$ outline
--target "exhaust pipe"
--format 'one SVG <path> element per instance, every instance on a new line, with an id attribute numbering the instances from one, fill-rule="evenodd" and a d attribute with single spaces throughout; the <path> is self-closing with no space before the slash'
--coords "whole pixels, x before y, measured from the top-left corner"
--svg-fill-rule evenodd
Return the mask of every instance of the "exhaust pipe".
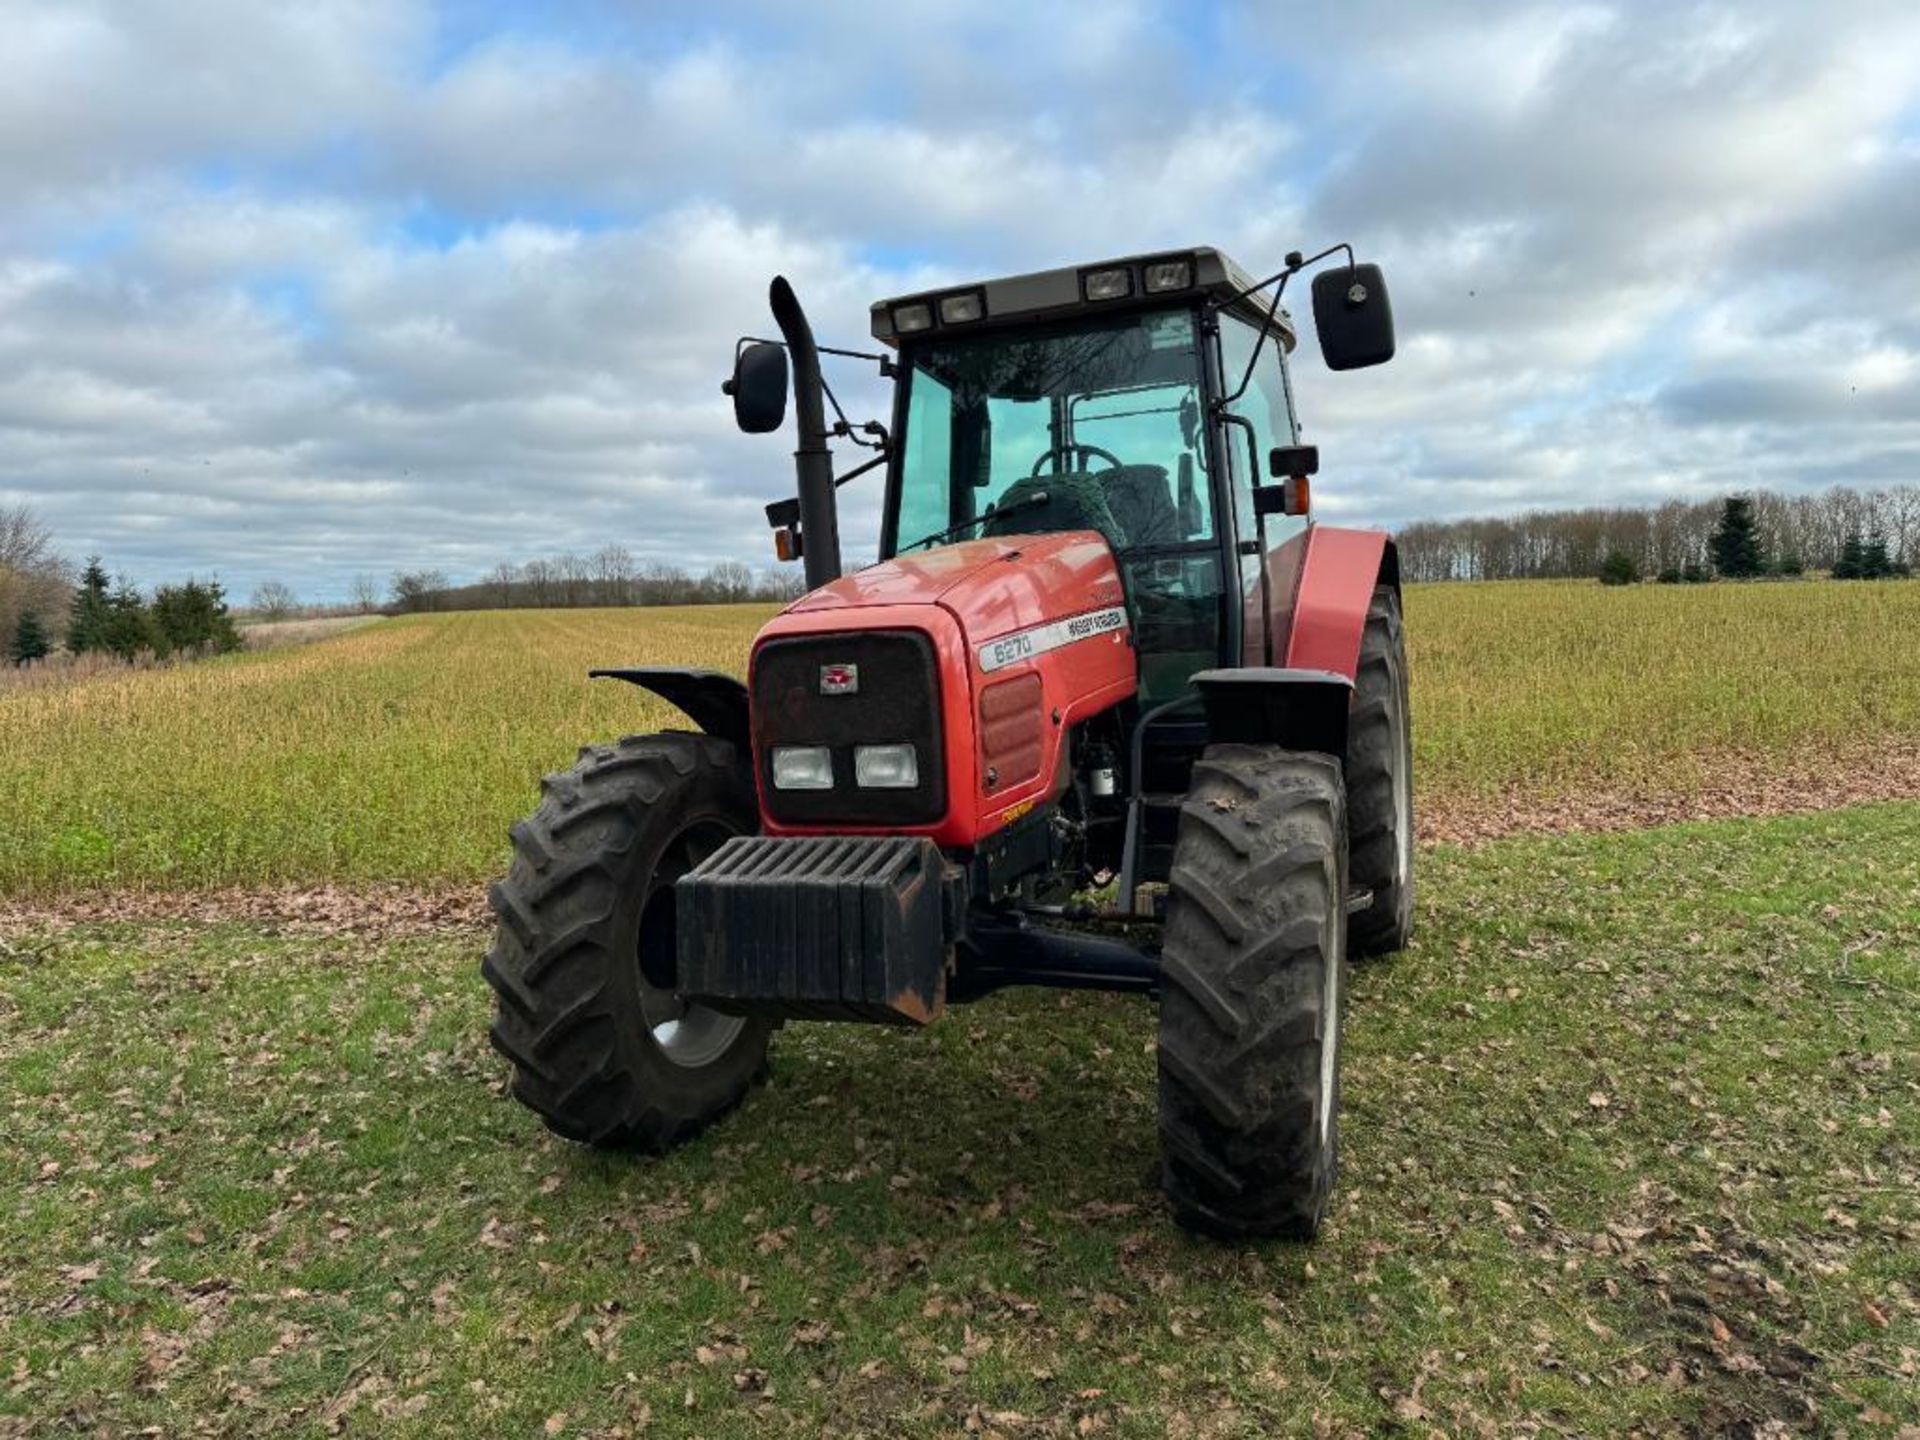
<path id="1" fill-rule="evenodd" d="M 837 501 L 822 400 L 823 389 L 816 342 L 805 314 L 789 282 L 777 275 L 770 285 L 769 303 L 786 345 L 792 367 L 798 446 L 794 454 L 805 576 L 808 589 L 816 589 L 843 574 L 837 520 Z"/>

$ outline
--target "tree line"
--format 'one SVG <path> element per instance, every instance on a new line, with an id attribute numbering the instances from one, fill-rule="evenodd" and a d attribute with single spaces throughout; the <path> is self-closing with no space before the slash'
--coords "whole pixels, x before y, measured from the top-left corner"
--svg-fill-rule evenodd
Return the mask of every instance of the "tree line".
<path id="1" fill-rule="evenodd" d="M 50 531 L 29 508 L 0 506 L 0 647 L 16 667 L 47 659 L 60 647 L 72 656 L 103 655 L 129 661 L 145 655 L 161 659 L 229 652 L 243 643 L 219 582 L 193 579 L 157 587 L 149 598 L 124 578 L 113 581 L 98 556 L 90 559 L 76 581 L 69 563 L 54 549 Z"/>
<path id="2" fill-rule="evenodd" d="M 1638 576 L 1682 578 L 1715 574 L 1713 540 L 1725 517 L 1724 497 L 1699 501 L 1670 501 L 1655 507 L 1600 507 L 1408 524 L 1396 534 L 1402 577 L 1410 581 L 1595 577 L 1614 554 L 1624 557 Z M 1757 548 L 1777 574 L 1821 570 L 1850 579 L 1849 553 L 1859 565 L 1877 554 L 1884 557 L 1885 575 L 1920 566 L 1920 486 L 1903 485 L 1869 490 L 1835 487 L 1823 493 L 1789 496 L 1759 490 L 1748 495 Z"/>
<path id="3" fill-rule="evenodd" d="M 609 545 L 587 556 L 571 554 L 514 565 L 503 561 L 475 583 L 455 585 L 439 570 L 427 569 L 396 573 L 389 582 L 388 609 L 403 612 L 496 608 L 558 608 L 672 605 L 788 601 L 804 592 L 804 582 L 798 571 L 754 571 L 740 562 L 722 562 L 697 575 L 667 561 L 637 562 L 623 546 Z"/>

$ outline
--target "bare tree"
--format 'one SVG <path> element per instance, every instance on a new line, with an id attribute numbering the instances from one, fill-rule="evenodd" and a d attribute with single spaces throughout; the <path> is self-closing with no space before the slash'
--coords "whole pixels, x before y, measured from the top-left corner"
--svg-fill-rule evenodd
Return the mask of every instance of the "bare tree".
<path id="1" fill-rule="evenodd" d="M 634 571 L 633 558 L 625 548 L 617 544 L 608 544 L 595 553 L 589 562 L 595 583 L 598 589 L 597 603 L 605 605 L 625 605 L 631 603 L 631 588 Z"/>
<path id="2" fill-rule="evenodd" d="M 270 621 L 283 620 L 294 614 L 298 608 L 298 600 L 290 587 L 277 580 L 267 580 L 256 586 L 250 598 L 250 608 L 263 618 Z"/>
<path id="3" fill-rule="evenodd" d="M 448 587 L 447 577 L 439 570 L 427 569 L 413 572 L 396 572 L 390 583 L 391 600 L 396 609 L 409 612 L 436 609 L 441 595 Z"/>
<path id="4" fill-rule="evenodd" d="M 373 575 L 363 573 L 354 576 L 349 588 L 350 601 L 358 611 L 364 614 L 373 612 L 379 606 L 380 592 L 378 581 Z"/>
<path id="5" fill-rule="evenodd" d="M 0 643 L 13 635 L 22 614 L 30 611 L 47 631 L 62 632 L 70 600 L 71 566 L 55 549 L 51 531 L 30 507 L 0 505 Z"/>
<path id="6" fill-rule="evenodd" d="M 493 568 L 483 582 L 489 589 L 491 603 L 497 608 L 510 608 L 513 604 L 515 584 L 519 576 L 513 565 L 503 561 Z"/>
<path id="7" fill-rule="evenodd" d="M 752 597 L 754 582 L 752 571 L 745 565 L 736 561 L 727 561 L 714 565 L 705 578 L 715 600 L 730 603 L 744 601 Z"/>
<path id="8" fill-rule="evenodd" d="M 691 596 L 691 586 L 685 571 L 679 567 L 662 561 L 649 561 L 641 568 L 638 582 L 641 603 L 649 605 L 675 605 L 687 603 Z"/>

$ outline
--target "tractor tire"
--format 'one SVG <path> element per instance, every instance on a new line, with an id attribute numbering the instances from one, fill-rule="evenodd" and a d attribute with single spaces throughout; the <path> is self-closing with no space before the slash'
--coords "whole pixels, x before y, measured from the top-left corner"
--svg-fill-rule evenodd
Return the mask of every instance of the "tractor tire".
<path id="1" fill-rule="evenodd" d="M 1163 938 L 1159 1041 L 1159 1103 L 1164 1189 L 1180 1224 L 1225 1238 L 1269 1236 L 1310 1239 L 1318 1229 L 1337 1171 L 1340 1037 L 1345 981 L 1347 836 L 1341 764 L 1335 757 L 1262 745 L 1216 744 L 1198 761 L 1179 822 Z"/>
<path id="2" fill-rule="evenodd" d="M 684 1004 L 672 995 L 677 966 L 674 881 L 730 837 L 757 831 L 758 817 L 750 771 L 732 744 L 706 735 L 668 732 L 584 747 L 573 770 L 544 778 L 539 809 L 511 829 L 515 853 L 509 873 L 488 892 L 499 925 L 481 972 L 498 997 L 490 1041 L 513 1065 L 512 1093 L 563 1137 L 609 1148 L 661 1151 L 689 1137 L 738 1103 L 763 1070 L 772 1023 Z"/>
<path id="3" fill-rule="evenodd" d="M 1350 940 L 1355 955 L 1372 956 L 1395 952 L 1405 947 L 1412 931 L 1414 858 L 1411 726 L 1407 666 L 1398 592 L 1388 585 L 1375 588 L 1362 640 L 1350 718 L 1345 769 L 1350 833 L 1350 879 L 1355 889 L 1372 891 L 1372 904 L 1350 918 Z"/>

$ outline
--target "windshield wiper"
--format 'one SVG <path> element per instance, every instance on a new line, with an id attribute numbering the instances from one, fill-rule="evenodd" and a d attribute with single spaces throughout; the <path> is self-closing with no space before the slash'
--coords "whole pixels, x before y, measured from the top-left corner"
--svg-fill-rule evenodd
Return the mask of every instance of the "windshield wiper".
<path id="1" fill-rule="evenodd" d="M 908 545 L 898 547 L 896 553 L 902 553 L 949 537 L 960 531 L 987 521 L 1047 502 L 1049 498 L 1049 491 L 1031 491 L 1007 503 L 990 507 L 986 513 L 960 522 L 922 537 Z"/>

